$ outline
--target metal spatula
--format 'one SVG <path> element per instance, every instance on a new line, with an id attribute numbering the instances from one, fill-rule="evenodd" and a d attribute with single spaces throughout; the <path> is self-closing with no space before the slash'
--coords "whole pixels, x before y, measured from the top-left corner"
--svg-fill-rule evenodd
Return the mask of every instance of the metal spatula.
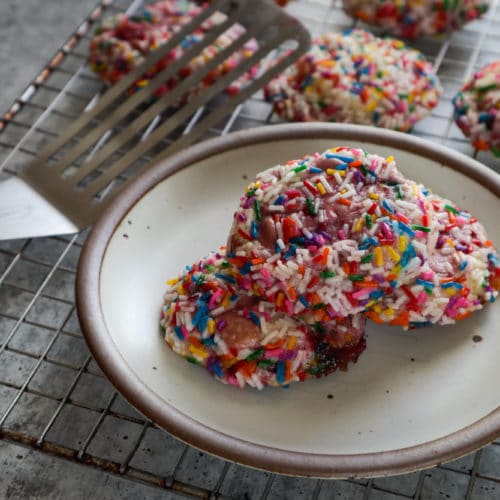
<path id="1" fill-rule="evenodd" d="M 295 18 L 288 15 L 271 0 L 219 0 L 212 3 L 163 45 L 149 55 L 143 63 L 111 88 L 47 147 L 17 176 L 0 183 L 0 240 L 77 232 L 92 223 L 117 191 L 133 180 L 137 171 L 125 177 L 124 172 L 134 168 L 134 164 L 145 154 L 152 158 L 151 164 L 194 142 L 228 115 L 240 104 L 256 92 L 307 50 L 311 39 L 307 31 Z M 195 57 L 211 44 L 235 22 L 246 28 L 244 34 L 189 76 L 178 81 L 176 86 L 161 98 L 154 99 L 154 92 L 160 85 L 176 76 Z M 148 85 L 132 95 L 129 89 L 151 68 L 215 12 L 224 12 L 228 19 L 208 30 L 202 41 L 186 49 L 180 57 L 151 79 Z M 185 98 L 189 91 L 197 87 L 210 72 L 251 39 L 256 39 L 259 49 L 211 85 Z M 210 108 L 204 106 L 251 68 L 269 58 L 271 53 L 284 44 L 289 47 L 283 56 L 266 66 L 262 65 L 259 75 L 235 95 L 227 96 Z M 193 125 L 184 129 L 184 134 L 177 131 L 191 119 Z M 174 139 L 166 144 L 165 138 Z"/>

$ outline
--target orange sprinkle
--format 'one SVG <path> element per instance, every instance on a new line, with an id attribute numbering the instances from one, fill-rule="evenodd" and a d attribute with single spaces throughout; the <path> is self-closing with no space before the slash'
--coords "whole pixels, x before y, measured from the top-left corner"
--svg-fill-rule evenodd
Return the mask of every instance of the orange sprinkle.
<path id="1" fill-rule="evenodd" d="M 491 240 L 486 240 L 484 244 L 486 247 L 490 247 L 494 245 L 492 243 Z"/>
<path id="2" fill-rule="evenodd" d="M 404 311 L 401 315 L 394 319 L 390 322 L 390 325 L 408 326 L 409 319 L 409 315 L 408 311 Z"/>
<path id="3" fill-rule="evenodd" d="M 325 247 L 323 251 L 322 260 L 322 264 L 325 265 L 327 264 L 327 260 L 329 253 L 329 247 Z"/>
<path id="4" fill-rule="evenodd" d="M 365 316 L 372 320 L 373 321 L 378 324 L 383 324 L 384 322 L 384 320 L 380 318 L 377 314 L 372 311 L 367 311 L 369 312 L 365 312 Z"/>
<path id="5" fill-rule="evenodd" d="M 277 293 L 276 304 L 277 307 L 281 307 L 283 304 L 285 297 L 284 293 L 281 291 Z"/>
<path id="6" fill-rule="evenodd" d="M 277 341 L 272 344 L 267 344 L 264 346 L 266 350 L 272 350 L 280 348 L 284 343 L 285 342 L 285 338 L 284 337 L 277 340 Z"/>
<path id="7" fill-rule="evenodd" d="M 293 350 L 296 345 L 297 339 L 297 337 L 293 335 L 291 336 L 290 336 L 288 341 L 287 348 L 289 350 Z"/>
<path id="8" fill-rule="evenodd" d="M 296 291 L 294 287 L 290 287 L 288 290 L 288 295 L 290 299 L 290 300 L 295 301 L 297 297 Z"/>
<path id="9" fill-rule="evenodd" d="M 379 284 L 377 282 L 371 281 L 356 281 L 353 283 L 355 287 L 364 288 L 378 288 Z M 389 276 L 387 279 L 389 280 Z"/>
<path id="10" fill-rule="evenodd" d="M 471 312 L 469 311 L 465 311 L 467 312 L 457 315 L 455 319 L 457 320 L 461 320 L 466 318 L 470 316 L 471 314 Z"/>
<path id="11" fill-rule="evenodd" d="M 349 167 L 357 167 L 362 165 L 362 161 L 361 160 L 358 160 L 354 161 L 348 164 Z"/>
<path id="12" fill-rule="evenodd" d="M 344 262 L 342 268 L 343 266 L 344 273 L 347 275 L 351 274 L 351 271 L 349 262 L 345 261 L 347 262 Z"/>
<path id="13" fill-rule="evenodd" d="M 285 363 L 285 381 L 290 381 L 291 379 L 291 362 L 290 360 L 286 360 Z"/>
<path id="14" fill-rule="evenodd" d="M 251 260 L 252 265 L 256 265 L 264 263 L 266 261 L 262 258 L 256 258 Z"/>
<path id="15" fill-rule="evenodd" d="M 305 272 L 305 268 L 303 264 L 300 264 L 298 268 L 298 273 L 302 276 L 304 276 Z"/>
<path id="16" fill-rule="evenodd" d="M 193 336 L 189 336 L 188 339 L 189 343 L 196 347 L 201 348 L 203 348 L 204 347 L 202 343 L 199 340 L 199 339 Z"/>
<path id="17" fill-rule="evenodd" d="M 473 144 L 474 147 L 479 150 L 488 150 L 490 149 L 490 145 L 485 141 L 478 139 Z"/>
<path id="18" fill-rule="evenodd" d="M 338 201 L 338 203 L 348 206 L 352 205 L 351 204 L 351 201 L 348 199 L 344 198 L 340 198 L 336 201 Z"/>

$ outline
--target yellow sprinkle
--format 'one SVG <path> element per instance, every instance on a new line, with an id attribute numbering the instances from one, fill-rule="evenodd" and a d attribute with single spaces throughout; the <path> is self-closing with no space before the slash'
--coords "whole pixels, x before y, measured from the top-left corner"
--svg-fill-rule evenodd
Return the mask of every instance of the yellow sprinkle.
<path id="1" fill-rule="evenodd" d="M 449 238 L 447 238 L 446 241 L 446 243 L 450 246 L 454 248 L 455 247 L 455 243 Z"/>
<path id="2" fill-rule="evenodd" d="M 215 333 L 215 327 L 216 325 L 214 320 L 212 319 L 214 318 L 210 318 L 207 323 L 207 325 L 208 333 L 212 334 Z"/>
<path id="3" fill-rule="evenodd" d="M 188 348 L 189 351 L 199 357 L 203 359 L 204 359 L 208 357 L 208 353 L 205 351 L 192 345 L 189 345 Z"/>
<path id="4" fill-rule="evenodd" d="M 293 350 L 296 344 L 297 339 L 296 336 L 291 336 L 289 339 L 288 344 L 287 346 L 288 350 Z"/>
<path id="5" fill-rule="evenodd" d="M 456 290 L 453 288 L 448 288 L 445 290 L 448 295 L 453 296 L 456 294 Z"/>
<path id="6" fill-rule="evenodd" d="M 413 184 L 413 194 L 417 199 L 418 197 L 418 189 L 416 184 Z"/>
<path id="7" fill-rule="evenodd" d="M 395 251 L 393 247 L 389 245 L 388 244 L 385 248 L 391 259 L 396 262 L 399 262 L 400 258 L 401 258 L 399 254 Z"/>
<path id="8" fill-rule="evenodd" d="M 365 308 L 368 309 L 375 305 L 376 305 L 377 302 L 374 300 L 371 301 L 365 305 Z"/>
<path id="9" fill-rule="evenodd" d="M 392 308 L 387 308 L 384 312 L 384 313 L 387 317 L 391 317 L 394 316 L 395 312 L 396 311 Z"/>
<path id="10" fill-rule="evenodd" d="M 404 252 L 406 248 L 406 239 L 405 235 L 400 235 L 398 239 L 398 249 L 400 252 Z"/>
<path id="11" fill-rule="evenodd" d="M 326 170 L 327 175 L 333 176 L 335 174 L 336 170 L 330 168 Z"/>
<path id="12" fill-rule="evenodd" d="M 402 268 L 403 267 L 399 264 L 398 264 L 394 266 L 393 270 L 393 274 L 394 274 L 398 275 L 400 272 Z"/>
<path id="13" fill-rule="evenodd" d="M 148 85 L 148 80 L 142 79 L 144 80 L 141 80 L 137 82 L 136 81 L 136 86 L 140 87 L 144 87 Z"/>
<path id="14" fill-rule="evenodd" d="M 360 232 L 362 228 L 363 220 L 361 217 L 359 218 L 358 218 L 354 226 L 354 231 L 356 232 Z"/>
<path id="15" fill-rule="evenodd" d="M 377 304 L 371 309 L 378 314 L 379 314 L 383 311 L 382 310 L 379 304 Z"/>
<path id="16" fill-rule="evenodd" d="M 366 106 L 366 111 L 370 112 L 374 110 L 377 106 L 377 101 L 371 100 Z"/>
<path id="17" fill-rule="evenodd" d="M 379 199 L 379 195 L 375 193 L 369 193 L 368 195 L 370 199 L 377 200 Z"/>
<path id="18" fill-rule="evenodd" d="M 321 182 L 318 182 L 317 184 L 317 188 L 321 195 L 325 195 L 327 192 L 325 188 Z"/>
<path id="19" fill-rule="evenodd" d="M 387 163 L 391 163 L 394 162 L 395 159 L 394 156 L 390 155 L 392 156 L 387 157 L 386 160 Z"/>
<path id="20" fill-rule="evenodd" d="M 340 191 L 340 195 L 341 193 L 342 195 L 348 192 L 349 191 L 345 188 L 344 188 Z"/>
<path id="21" fill-rule="evenodd" d="M 332 148 L 328 151 L 334 153 L 338 151 L 339 148 L 337 146 L 336 148 Z"/>
<path id="22" fill-rule="evenodd" d="M 346 175 L 346 171 L 344 170 L 337 170 L 336 172 L 342 177 L 344 177 Z"/>
<path id="23" fill-rule="evenodd" d="M 169 285 L 174 285 L 178 283 L 179 282 L 179 278 L 174 278 L 172 279 L 171 279 L 166 282 L 168 286 Z"/>
<path id="24" fill-rule="evenodd" d="M 320 61 L 317 64 L 321 66 L 327 67 L 331 67 L 335 66 L 336 63 L 337 62 L 331 59 L 325 59 Z"/>
<path id="25" fill-rule="evenodd" d="M 182 286 L 183 285 L 179 285 L 177 288 L 177 293 L 180 295 L 185 295 L 186 293 L 186 292 Z"/>
<path id="26" fill-rule="evenodd" d="M 383 266 L 384 262 L 383 254 L 382 249 L 381 247 L 376 247 L 374 251 L 375 254 L 375 258 L 377 267 L 379 267 Z"/>
<path id="27" fill-rule="evenodd" d="M 229 304 L 231 295 L 228 291 L 225 296 L 221 304 L 222 307 L 227 308 Z"/>

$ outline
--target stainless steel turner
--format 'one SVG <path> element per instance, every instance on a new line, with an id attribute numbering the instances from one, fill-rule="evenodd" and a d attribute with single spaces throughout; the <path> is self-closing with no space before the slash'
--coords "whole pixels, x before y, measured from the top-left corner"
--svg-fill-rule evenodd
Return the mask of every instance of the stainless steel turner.
<path id="1" fill-rule="evenodd" d="M 137 175 L 138 170 L 125 179 L 122 174 L 131 167 L 144 155 L 152 156 L 152 164 L 194 142 L 228 115 L 240 104 L 256 92 L 306 51 L 310 42 L 309 33 L 296 19 L 288 15 L 271 0 L 218 0 L 213 2 L 166 43 L 149 55 L 142 64 L 104 93 L 94 106 L 90 107 L 16 176 L 0 183 L 0 240 L 77 232 L 94 222 L 111 198 Z M 150 68 L 184 40 L 192 31 L 217 11 L 227 14 L 227 19 L 209 30 L 202 41 L 186 49 L 181 58 L 171 63 L 138 92 L 129 96 L 129 89 Z M 186 78 L 179 79 L 177 85 L 164 96 L 155 100 L 153 96 L 156 89 L 164 82 L 172 78 L 234 23 L 240 23 L 246 32 L 207 63 Z M 183 100 L 189 90 L 197 87 L 204 77 L 252 38 L 258 42 L 258 50 L 210 86 Z M 237 94 L 222 99 L 220 106 L 204 107 L 227 87 L 254 66 L 268 59 L 271 52 L 284 44 L 289 47 L 284 56 L 263 67 L 258 76 Z M 188 133 L 175 135 L 180 126 L 186 123 L 195 116 Z M 159 152 L 158 145 L 167 138 L 175 138 Z"/>

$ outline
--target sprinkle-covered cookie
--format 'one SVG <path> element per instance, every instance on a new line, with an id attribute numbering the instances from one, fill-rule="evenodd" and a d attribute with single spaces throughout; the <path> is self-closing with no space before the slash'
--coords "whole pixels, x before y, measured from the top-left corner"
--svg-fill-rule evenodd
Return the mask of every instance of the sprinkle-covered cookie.
<path id="1" fill-rule="evenodd" d="M 149 53 L 167 41 L 186 24 L 202 11 L 203 7 L 194 2 L 183 0 L 165 0 L 146 6 L 133 15 L 120 14 L 106 20 L 98 29 L 90 45 L 90 63 L 92 68 L 106 83 L 113 84 L 140 64 Z M 180 78 L 186 77 L 230 45 L 244 33 L 245 29 L 240 24 L 234 24 L 218 38 L 213 44 L 204 49 L 202 53 L 190 61 L 188 65 L 181 70 L 179 76 L 161 86 L 156 90 L 155 95 L 160 96 L 167 92 L 177 84 Z M 210 29 L 224 22 L 228 17 L 221 12 L 217 12 L 196 29 L 153 68 L 136 83 L 137 88 L 147 85 L 150 80 L 170 63 L 181 57 L 186 49 L 197 43 L 201 42 Z M 242 61 L 255 53 L 258 48 L 257 42 L 252 38 L 203 79 L 203 85 L 210 85 L 218 78 L 230 71 Z M 254 67 L 244 76 L 230 84 L 225 90 L 229 93 L 236 93 L 248 80 L 256 75 L 258 68 Z"/>
<path id="2" fill-rule="evenodd" d="M 408 131 L 437 105 L 442 89 L 432 66 L 419 51 L 407 47 L 402 41 L 390 38 L 382 39 L 362 30 L 357 29 L 343 33 L 327 33 L 315 39 L 310 50 L 282 74 L 268 84 L 265 89 L 265 98 L 274 104 L 274 109 L 282 118 L 292 121 L 320 121 L 343 122 L 372 125 L 402 131 Z"/>
<path id="3" fill-rule="evenodd" d="M 455 121 L 465 135 L 470 138 L 472 145 L 479 150 L 491 150 L 495 156 L 500 156 L 500 61 L 496 61 L 489 64 L 476 73 L 463 87 L 453 100 Z"/>
<path id="4" fill-rule="evenodd" d="M 401 326 L 406 329 L 436 324 L 449 324 L 466 317 L 497 297 L 500 277 L 500 260 L 483 227 L 474 216 L 415 182 L 407 179 L 398 171 L 394 157 L 383 158 L 356 148 L 341 147 L 273 167 L 259 174 L 243 196 L 235 216 L 228 243 L 228 255 L 238 267 L 241 276 L 237 278 L 240 288 L 275 305 L 276 309 L 318 330 L 331 321 L 362 313 L 372 320 Z"/>
<path id="5" fill-rule="evenodd" d="M 355 362 L 365 347 L 364 332 L 365 318 L 361 315 L 329 324 L 329 330 L 316 330 L 276 309 L 274 303 L 257 299 L 238 286 L 244 274 L 235 264 L 234 258 L 228 258 L 223 250 L 193 264 L 186 273 L 170 281 L 161 315 L 161 324 L 168 345 L 177 353 L 192 363 L 203 366 L 220 381 L 241 387 L 249 385 L 260 389 L 265 386 L 286 386 L 292 382 L 327 375 L 338 369 L 345 370 L 350 362 Z"/>
<path id="6" fill-rule="evenodd" d="M 412 39 L 425 35 L 435 35 L 442 34 L 459 29 L 465 24 L 478 18 L 488 10 L 490 4 L 490 0 L 456 0 L 452 1 L 434 0 L 343 0 L 344 9 L 350 15 L 367 23 L 381 28 L 387 33 Z"/>

